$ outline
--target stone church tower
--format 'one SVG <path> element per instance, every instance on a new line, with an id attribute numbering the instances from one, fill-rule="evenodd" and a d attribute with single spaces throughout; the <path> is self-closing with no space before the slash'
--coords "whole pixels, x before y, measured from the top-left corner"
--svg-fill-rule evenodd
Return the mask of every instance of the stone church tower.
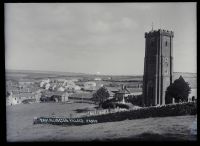
<path id="1" fill-rule="evenodd" d="M 153 31 L 153 30 L 148 33 L 145 33 L 145 53 L 144 66 L 143 87 L 143 103 L 145 106 L 156 105 L 161 105 L 165 104 L 165 93 L 168 86 L 172 83 L 173 79 L 172 80 L 173 74 L 173 39 L 174 33 L 171 31 L 164 30 L 158 29 L 160 30 Z"/>

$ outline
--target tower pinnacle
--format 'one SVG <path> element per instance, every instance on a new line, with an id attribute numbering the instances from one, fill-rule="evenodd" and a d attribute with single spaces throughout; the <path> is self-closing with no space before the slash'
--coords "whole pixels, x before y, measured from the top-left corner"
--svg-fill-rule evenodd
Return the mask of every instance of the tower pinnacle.
<path id="1" fill-rule="evenodd" d="M 153 30 L 153 21 L 152 23 L 152 32 Z"/>

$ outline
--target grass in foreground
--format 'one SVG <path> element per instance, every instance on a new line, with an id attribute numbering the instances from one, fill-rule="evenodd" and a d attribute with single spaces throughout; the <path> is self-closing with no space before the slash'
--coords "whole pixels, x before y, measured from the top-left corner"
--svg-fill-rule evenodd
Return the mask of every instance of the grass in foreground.
<path id="1" fill-rule="evenodd" d="M 75 114 L 77 109 L 91 108 L 95 108 L 95 105 L 84 103 L 65 104 L 53 103 L 37 103 L 33 104 L 10 106 L 7 107 L 7 140 L 10 141 L 92 141 L 96 140 L 101 141 L 126 140 L 130 141 L 135 140 L 196 140 L 196 136 L 191 134 L 191 127 L 195 120 L 196 120 L 196 116 L 179 116 L 175 117 L 153 118 L 130 120 L 126 120 L 118 122 L 113 122 L 94 124 L 90 125 L 76 126 L 66 126 L 44 125 L 33 125 L 33 117 L 46 116 L 53 114 L 60 116 L 69 116 L 70 112 Z"/>

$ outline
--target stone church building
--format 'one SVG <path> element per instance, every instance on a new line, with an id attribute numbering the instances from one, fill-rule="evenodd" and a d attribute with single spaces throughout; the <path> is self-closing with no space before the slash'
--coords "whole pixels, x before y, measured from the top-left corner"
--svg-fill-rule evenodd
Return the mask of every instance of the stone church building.
<path id="1" fill-rule="evenodd" d="M 145 52 L 144 65 L 143 86 L 143 104 L 146 106 L 160 105 L 164 105 L 165 103 L 165 95 L 167 87 L 177 79 L 178 79 L 178 75 L 182 75 L 182 74 L 174 72 L 173 71 L 173 40 L 174 34 L 172 31 L 164 30 L 158 29 L 160 30 L 153 30 L 147 33 L 145 33 Z M 192 85 L 194 85 L 194 78 L 196 83 L 196 77 L 193 78 L 189 77 L 190 81 L 192 81 Z M 189 72 L 189 76 L 191 76 L 190 74 Z"/>

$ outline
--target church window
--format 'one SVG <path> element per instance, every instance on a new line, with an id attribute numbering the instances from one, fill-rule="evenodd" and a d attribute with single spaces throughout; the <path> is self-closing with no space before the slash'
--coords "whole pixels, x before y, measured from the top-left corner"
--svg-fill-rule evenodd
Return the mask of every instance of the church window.
<path id="1" fill-rule="evenodd" d="M 169 45 L 168 44 L 168 42 L 166 40 L 165 46 Z"/>

